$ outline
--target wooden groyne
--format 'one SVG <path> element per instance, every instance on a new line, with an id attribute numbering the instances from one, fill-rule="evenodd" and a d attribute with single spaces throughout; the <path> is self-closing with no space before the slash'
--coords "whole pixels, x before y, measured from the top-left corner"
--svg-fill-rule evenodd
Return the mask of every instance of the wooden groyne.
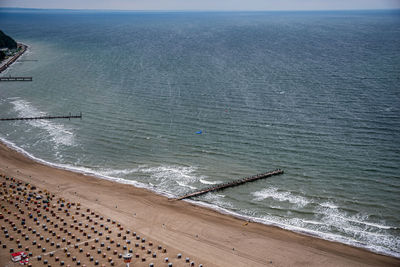
<path id="1" fill-rule="evenodd" d="M 230 182 L 216 185 L 211 187 L 206 188 L 193 192 L 187 194 L 176 198 L 176 200 L 180 200 L 184 199 L 201 195 L 210 192 L 220 190 L 227 188 L 236 186 L 249 182 L 255 181 L 261 179 L 267 178 L 272 176 L 279 175 L 284 173 L 282 169 L 279 169 L 272 171 L 255 175 L 253 176 L 244 178 Z"/>
<path id="2" fill-rule="evenodd" d="M 64 116 L 48 116 L 32 117 L 28 117 L 10 118 L 0 118 L 0 121 L 8 121 L 25 120 L 33 120 L 50 119 L 71 119 L 78 118 L 82 119 L 82 113 L 78 114 L 80 115 L 71 115 L 71 114 Z"/>
<path id="3" fill-rule="evenodd" d="M 14 77 L 11 76 L 7 77 L 0 77 L 0 81 L 32 81 L 32 77 Z"/>
<path id="4" fill-rule="evenodd" d="M 11 65 L 27 50 L 27 46 L 21 43 L 19 43 L 18 42 L 17 47 L 20 48 L 20 49 L 17 54 L 16 54 L 6 63 L 2 66 L 0 68 L 0 73 L 4 71 Z"/>

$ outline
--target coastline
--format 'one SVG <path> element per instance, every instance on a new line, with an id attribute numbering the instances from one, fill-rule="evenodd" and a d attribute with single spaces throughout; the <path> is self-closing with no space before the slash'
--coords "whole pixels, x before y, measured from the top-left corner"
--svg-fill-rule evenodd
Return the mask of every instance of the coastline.
<path id="1" fill-rule="evenodd" d="M 0 73 L 1 73 L 7 69 L 9 67 L 21 56 L 25 53 L 28 47 L 27 45 L 21 43 L 17 43 L 18 47 L 21 47 L 21 50 L 16 54 L 12 57 L 5 63 L 1 66 L 0 67 Z"/>
<path id="2" fill-rule="evenodd" d="M 400 259 L 382 255 L 362 249 L 293 232 L 276 227 L 252 222 L 248 223 L 238 218 L 228 215 L 184 201 L 171 201 L 166 197 L 158 195 L 148 190 L 87 175 L 53 167 L 37 162 L 12 149 L 4 143 L 0 143 L 0 172 L 7 175 L 45 188 L 68 200 L 77 201 L 105 215 L 110 216 L 154 239 L 164 243 L 173 248 L 196 257 L 206 266 L 319 266 L 323 264 L 327 266 L 396 266 L 400 265 Z"/>

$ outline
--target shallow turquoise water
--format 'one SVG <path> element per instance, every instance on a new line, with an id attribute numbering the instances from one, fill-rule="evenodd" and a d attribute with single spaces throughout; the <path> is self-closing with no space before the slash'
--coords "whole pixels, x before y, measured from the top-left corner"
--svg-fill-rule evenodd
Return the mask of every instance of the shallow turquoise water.
<path id="1" fill-rule="evenodd" d="M 29 116 L 83 112 L 84 120 L 61 121 L 9 122 L 0 124 L 0 137 L 35 158 L 61 166 L 145 187 L 170 196 L 177 196 L 195 189 L 277 168 L 286 170 L 283 175 L 195 198 L 198 203 L 251 219 L 400 257 L 400 133 L 400 13 L 387 11 L 371 12 L 178 13 L 28 11 L 1 9 L 0 14 L 0 29 L 31 47 L 23 59 L 34 59 L 39 61 L 19 61 L 3 75 L 27 75 L 35 77 L 33 83 L 0 83 L 0 117 Z"/>

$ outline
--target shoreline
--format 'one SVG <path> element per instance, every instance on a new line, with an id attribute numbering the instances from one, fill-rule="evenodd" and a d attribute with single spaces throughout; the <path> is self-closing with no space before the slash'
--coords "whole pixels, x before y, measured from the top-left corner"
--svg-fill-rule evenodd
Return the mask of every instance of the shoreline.
<path id="1" fill-rule="evenodd" d="M 90 175 L 75 172 L 47 165 L 27 157 L 0 141 L 0 171 L 5 174 L 46 188 L 67 199 L 73 199 L 102 212 L 107 216 L 117 217 L 122 222 L 140 231 L 153 239 L 163 242 L 175 249 L 182 250 L 189 254 L 194 255 L 207 266 L 288 266 L 292 265 L 301 266 L 319 266 L 323 264 L 329 266 L 398 266 L 400 262 L 399 258 L 383 255 L 364 249 L 287 230 L 274 226 L 253 222 L 247 222 L 232 215 L 226 214 L 185 201 L 172 201 L 165 197 L 145 189 L 103 179 Z"/>
<path id="2" fill-rule="evenodd" d="M 4 72 L 9 67 L 21 56 L 25 53 L 28 47 L 28 46 L 22 43 L 17 43 L 17 47 L 21 47 L 23 49 L 21 50 L 7 61 L 6 63 L 1 66 L 0 67 L 0 73 Z"/>
<path id="3" fill-rule="evenodd" d="M 352 243 L 346 239 L 336 236 L 336 239 L 325 236 L 320 232 L 310 230 L 305 228 L 289 226 L 271 221 L 266 221 L 260 218 L 240 214 L 217 206 L 213 204 L 203 202 L 190 199 L 186 199 L 187 203 L 210 210 L 222 215 L 230 216 L 245 222 L 257 223 L 269 227 L 275 227 L 282 230 L 314 238 L 345 245 L 356 248 L 362 249 L 376 254 L 400 259 L 400 256 L 393 255 L 388 252 L 376 250 L 364 245 L 356 245 L 357 242 Z M 54 168 L 88 176 L 98 179 L 109 181 L 120 184 L 127 185 L 146 190 L 153 194 L 167 198 L 169 200 L 176 200 L 176 196 L 163 192 L 157 191 L 139 182 L 110 176 L 103 175 L 89 169 L 87 170 L 71 166 L 52 163 L 36 157 L 13 143 L 4 139 L 0 138 L 0 145 L 2 144 L 26 157 L 40 164 Z"/>

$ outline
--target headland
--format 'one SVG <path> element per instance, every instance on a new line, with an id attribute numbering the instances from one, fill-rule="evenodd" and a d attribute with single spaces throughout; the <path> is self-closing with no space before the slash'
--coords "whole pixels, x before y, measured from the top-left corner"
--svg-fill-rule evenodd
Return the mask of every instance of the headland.
<path id="1" fill-rule="evenodd" d="M 24 54 L 28 47 L 27 45 L 21 43 L 17 43 L 14 39 L 5 34 L 0 30 L 0 74 L 4 71 L 14 63 L 18 58 Z"/>

